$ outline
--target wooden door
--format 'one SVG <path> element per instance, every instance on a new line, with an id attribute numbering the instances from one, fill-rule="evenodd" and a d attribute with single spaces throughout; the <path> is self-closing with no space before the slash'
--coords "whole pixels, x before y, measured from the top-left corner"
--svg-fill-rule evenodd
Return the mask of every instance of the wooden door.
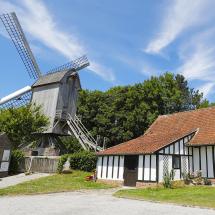
<path id="1" fill-rule="evenodd" d="M 137 177 L 138 163 L 138 156 L 134 155 L 129 155 L 131 156 L 125 156 L 124 169 L 125 167 L 124 172 L 124 185 L 127 186 L 136 186 Z"/>

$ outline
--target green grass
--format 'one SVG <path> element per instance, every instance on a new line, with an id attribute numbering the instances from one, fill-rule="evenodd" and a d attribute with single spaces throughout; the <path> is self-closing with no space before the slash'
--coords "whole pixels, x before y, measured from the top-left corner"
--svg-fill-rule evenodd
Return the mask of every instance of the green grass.
<path id="1" fill-rule="evenodd" d="M 68 174 L 58 174 L 37 179 L 26 182 L 13 186 L 11 186 L 7 188 L 0 189 L 0 196 L 7 195 L 17 195 L 38 194 L 47 193 L 60 192 L 71 191 L 83 189 L 103 189 L 112 188 L 113 186 L 98 182 L 88 181 L 85 180 L 85 177 L 90 174 L 90 173 L 79 171 L 73 171 L 72 173 Z"/>
<path id="2" fill-rule="evenodd" d="M 174 203 L 182 205 L 199 206 L 204 207 L 215 208 L 215 188 L 213 187 L 199 186 L 196 186 L 192 187 L 187 187 L 171 189 L 159 188 L 134 189 L 125 190 L 121 190 L 115 193 L 114 195 L 118 197 L 137 199 L 145 200 L 149 200 L 163 202 Z"/>

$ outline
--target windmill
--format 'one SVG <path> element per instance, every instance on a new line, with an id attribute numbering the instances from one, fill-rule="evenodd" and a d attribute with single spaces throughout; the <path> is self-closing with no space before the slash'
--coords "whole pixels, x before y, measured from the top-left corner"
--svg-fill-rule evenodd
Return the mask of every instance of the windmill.
<path id="1" fill-rule="evenodd" d="M 85 150 L 98 150 L 102 149 L 97 145 L 97 141 L 92 136 L 81 122 L 81 121 L 76 115 L 78 91 L 81 87 L 78 71 L 88 66 L 89 64 L 87 57 L 83 56 L 75 60 L 51 70 L 45 74 L 42 74 L 31 50 L 15 12 L 12 13 L 0 15 L 0 19 L 4 25 L 12 41 L 15 46 L 22 61 L 30 77 L 36 81 L 32 86 L 27 86 L 1 99 L 0 100 L 0 109 L 14 107 L 16 108 L 31 103 L 42 106 L 42 113 L 49 118 L 50 124 L 47 130 L 40 134 L 41 138 L 37 145 L 37 150 L 33 152 L 38 155 L 45 155 L 44 151 L 47 147 L 51 147 L 61 149 L 60 139 L 59 136 L 75 134 L 74 135 Z"/>

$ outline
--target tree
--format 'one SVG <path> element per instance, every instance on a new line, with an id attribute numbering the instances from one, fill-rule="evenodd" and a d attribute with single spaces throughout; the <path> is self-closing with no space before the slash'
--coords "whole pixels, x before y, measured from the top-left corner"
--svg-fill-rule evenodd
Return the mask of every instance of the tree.
<path id="1" fill-rule="evenodd" d="M 160 115 L 199 108 L 206 105 L 208 101 L 203 99 L 203 94 L 196 91 L 188 86 L 188 83 L 182 75 L 175 75 L 168 72 L 158 77 L 152 77 L 148 80 L 146 80 L 142 83 L 136 84 L 133 86 L 114 87 L 105 92 L 97 91 L 81 90 L 78 103 L 78 113 L 81 117 L 83 122 L 94 136 L 98 135 L 108 138 L 107 147 L 112 146 L 136 137 L 142 135 L 155 119 Z"/>
<path id="2" fill-rule="evenodd" d="M 63 146 L 66 150 L 66 153 L 71 154 L 83 151 L 84 150 L 81 145 L 78 141 L 74 136 L 65 136 L 61 137 L 61 139 Z"/>
<path id="3" fill-rule="evenodd" d="M 48 124 L 48 118 L 41 114 L 40 107 L 32 106 L 28 105 L 30 106 L 25 106 L 17 108 L 12 108 L 0 111 L 0 131 L 2 132 L 6 132 L 12 143 L 14 149 L 18 148 L 20 144 L 29 144 L 34 141 L 38 138 L 34 133 L 40 133 L 45 130 L 45 129 Z"/>

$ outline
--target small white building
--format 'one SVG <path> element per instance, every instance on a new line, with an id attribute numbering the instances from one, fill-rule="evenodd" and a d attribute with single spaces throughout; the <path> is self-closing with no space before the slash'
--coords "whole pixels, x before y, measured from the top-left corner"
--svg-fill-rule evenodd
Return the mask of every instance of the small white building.
<path id="1" fill-rule="evenodd" d="M 107 149 L 98 153 L 97 170 L 97 179 L 114 180 L 122 182 L 128 186 L 136 186 L 137 183 L 153 183 L 162 182 L 164 175 L 172 170 L 175 170 L 175 180 L 181 180 L 183 173 L 194 172 L 201 169 L 204 178 L 215 179 L 215 107 L 210 107 L 191 111 L 181 112 L 169 115 L 165 115 L 159 116 L 145 133 L 139 137 Z"/>

